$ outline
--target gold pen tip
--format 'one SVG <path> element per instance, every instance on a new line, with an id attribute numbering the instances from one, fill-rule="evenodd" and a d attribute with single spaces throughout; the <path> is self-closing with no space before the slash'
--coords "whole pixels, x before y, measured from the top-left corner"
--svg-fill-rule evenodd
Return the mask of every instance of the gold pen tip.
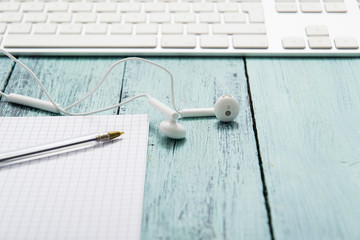
<path id="1" fill-rule="evenodd" d="M 110 140 L 118 137 L 122 135 L 123 134 L 125 133 L 123 132 L 116 131 L 112 131 L 108 133 L 110 137 Z"/>

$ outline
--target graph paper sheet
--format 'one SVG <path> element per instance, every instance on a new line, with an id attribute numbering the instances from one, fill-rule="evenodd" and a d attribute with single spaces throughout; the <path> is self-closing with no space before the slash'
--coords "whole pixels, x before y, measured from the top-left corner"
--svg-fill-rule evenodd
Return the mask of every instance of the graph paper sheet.
<path id="1" fill-rule="evenodd" d="M 145 176 L 149 126 L 148 115 L 126 115 L 122 116 L 51 117 L 36 117 L 22 118 L 0 117 L 0 152 L 23 147 L 40 144 L 90 133 L 103 132 L 116 130 L 125 132 L 122 139 L 107 144 L 73 152 L 0 168 L 0 239 L 35 239 L 39 240 L 46 239 L 140 239 Z"/>

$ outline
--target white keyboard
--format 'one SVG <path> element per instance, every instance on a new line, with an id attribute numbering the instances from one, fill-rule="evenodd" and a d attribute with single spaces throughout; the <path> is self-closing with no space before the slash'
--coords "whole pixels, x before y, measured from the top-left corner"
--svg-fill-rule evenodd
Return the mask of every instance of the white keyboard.
<path id="1" fill-rule="evenodd" d="M 359 2 L 355 0 L 163 0 L 22 0 L 0 0 L 0 30 L 1 46 L 14 54 L 79 55 L 198 55 L 250 56 L 255 55 L 268 56 L 272 55 L 293 56 L 359 56 L 360 16 Z"/>

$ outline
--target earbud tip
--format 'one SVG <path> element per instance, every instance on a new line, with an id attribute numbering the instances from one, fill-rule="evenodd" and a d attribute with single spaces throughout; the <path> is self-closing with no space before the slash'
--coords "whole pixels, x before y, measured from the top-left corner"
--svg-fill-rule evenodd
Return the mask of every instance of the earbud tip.
<path id="1" fill-rule="evenodd" d="M 176 139 L 180 139 L 185 138 L 186 134 L 186 130 L 185 127 L 184 127 L 176 121 L 169 119 L 164 121 L 160 123 L 160 131 L 166 136 L 170 138 Z"/>
<path id="2" fill-rule="evenodd" d="M 219 98 L 215 104 L 214 109 L 215 116 L 221 121 L 224 122 L 230 122 L 234 120 L 237 116 L 239 112 L 239 104 L 238 102 L 233 96 L 229 95 L 223 95 L 223 96 Z"/>

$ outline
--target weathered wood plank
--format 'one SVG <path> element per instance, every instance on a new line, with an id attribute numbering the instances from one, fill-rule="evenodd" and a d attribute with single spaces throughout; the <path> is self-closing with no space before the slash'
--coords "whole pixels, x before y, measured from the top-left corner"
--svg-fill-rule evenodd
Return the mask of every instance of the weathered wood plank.
<path id="1" fill-rule="evenodd" d="M 49 57 L 36 58 L 30 57 L 22 57 L 19 59 L 29 66 L 40 79 L 57 103 L 65 107 L 79 99 L 95 87 L 107 70 L 114 62 L 116 58 L 79 58 L 61 57 L 63 58 Z M 121 89 L 124 65 L 120 65 L 112 71 L 107 80 L 100 89 L 80 105 L 74 107 L 73 112 L 85 112 L 109 106 L 118 103 Z M 16 65 L 10 80 L 6 88 L 6 93 L 15 93 L 48 100 L 36 82 L 27 72 L 18 65 Z M 50 114 L 47 112 L 38 110 L 13 104 L 1 103 L 0 116 L 45 116 Z M 116 109 L 105 112 L 101 114 L 116 114 Z"/>
<path id="2" fill-rule="evenodd" d="M 150 113 L 150 132 L 142 230 L 142 239 L 270 239 L 269 230 L 262 191 L 262 187 L 248 98 L 243 59 L 213 58 L 153 58 L 151 59 L 167 67 L 173 72 L 175 79 L 175 91 L 178 108 L 213 107 L 217 98 L 224 94 L 233 94 L 240 102 L 241 108 L 240 113 L 235 122 L 228 124 L 220 123 L 214 118 L 183 119 L 179 121 L 188 129 L 186 140 L 178 141 L 170 140 L 160 135 L 159 123 L 167 118 L 150 106 L 146 99 L 140 100 L 123 107 L 120 113 Z M 123 100 L 141 93 L 147 93 L 170 106 L 170 82 L 167 74 L 156 67 L 139 62 L 129 62 L 126 67 L 124 82 Z"/>
<path id="3" fill-rule="evenodd" d="M 247 59 L 247 65 L 255 114 L 258 135 L 268 191 L 275 236 L 276 240 L 287 239 L 360 239 L 360 204 L 360 151 L 359 147 L 360 137 L 360 80 L 360 59 L 262 59 Z"/>
<path id="4" fill-rule="evenodd" d="M 1 57 L 0 60 L 0 89 L 1 91 L 4 90 L 5 87 L 7 82 L 6 82 L 9 77 L 11 73 L 12 69 L 14 63 L 9 59 L 4 57 Z M 0 97 L 1 99 L 1 95 Z"/>

